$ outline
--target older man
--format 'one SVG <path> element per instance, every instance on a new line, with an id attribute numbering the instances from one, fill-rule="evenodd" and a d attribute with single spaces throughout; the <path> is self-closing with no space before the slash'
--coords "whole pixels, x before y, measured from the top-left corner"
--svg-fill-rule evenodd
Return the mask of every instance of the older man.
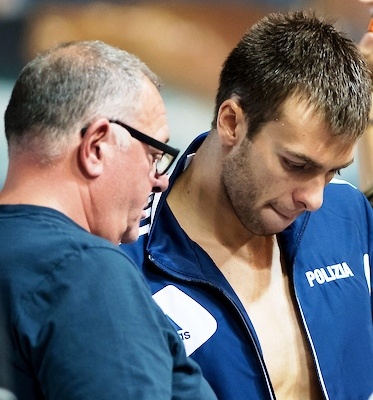
<path id="1" fill-rule="evenodd" d="M 6 354 L 14 392 L 19 400 L 54 399 L 68 400 L 87 399 L 216 399 L 195 363 L 187 358 L 182 343 L 168 320 L 152 299 L 148 289 L 134 264 L 118 247 L 119 242 L 137 240 L 139 223 L 149 192 L 166 190 L 169 180 L 165 173 L 179 151 L 165 144 L 169 136 L 164 105 L 159 93 L 159 80 L 142 62 L 132 55 L 99 42 L 77 42 L 60 45 L 39 56 L 25 67 L 16 82 L 5 115 L 5 126 L 9 149 L 9 169 L 4 188 L 0 195 L 0 301 L 3 306 L 5 330 L 10 349 Z"/>

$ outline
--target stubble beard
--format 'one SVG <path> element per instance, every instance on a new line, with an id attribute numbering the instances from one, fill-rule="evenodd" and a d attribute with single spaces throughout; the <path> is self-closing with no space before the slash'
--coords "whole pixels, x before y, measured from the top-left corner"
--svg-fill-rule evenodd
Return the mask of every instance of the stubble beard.
<path id="1" fill-rule="evenodd" d="M 252 167 L 249 158 L 245 155 L 244 150 L 239 150 L 236 154 L 229 156 L 223 161 L 221 177 L 221 185 L 224 193 L 234 212 L 238 219 L 248 232 L 257 236 L 269 236 L 273 234 L 265 225 L 256 206 L 259 195 L 259 189 L 253 180 L 249 178 L 250 171 Z M 242 174 L 245 169 L 248 174 Z M 240 177 L 245 177 L 245 179 L 240 181 Z M 266 185 L 262 181 L 261 186 Z"/>

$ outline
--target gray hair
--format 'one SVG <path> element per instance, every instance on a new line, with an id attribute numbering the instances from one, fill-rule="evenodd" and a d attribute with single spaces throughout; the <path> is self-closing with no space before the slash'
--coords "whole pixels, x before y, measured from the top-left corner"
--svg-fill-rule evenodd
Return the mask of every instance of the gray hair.
<path id="1" fill-rule="evenodd" d="M 86 126 L 96 117 L 119 118 L 124 114 L 133 113 L 141 106 L 139 98 L 144 84 L 144 76 L 149 78 L 159 90 L 161 83 L 159 78 L 138 58 L 132 54 L 99 41 L 77 41 L 59 44 L 36 57 L 23 68 L 15 84 L 5 115 L 5 131 L 9 147 L 9 153 L 21 151 L 32 148 L 47 157 L 58 156 L 64 145 L 68 143 L 69 135 Z"/>

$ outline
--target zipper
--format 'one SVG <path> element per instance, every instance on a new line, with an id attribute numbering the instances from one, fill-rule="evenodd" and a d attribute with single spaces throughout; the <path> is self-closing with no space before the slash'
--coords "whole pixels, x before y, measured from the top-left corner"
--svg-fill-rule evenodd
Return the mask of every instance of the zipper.
<path id="1" fill-rule="evenodd" d="M 181 281 L 195 284 L 200 285 L 219 292 L 229 303 L 235 310 L 239 316 L 241 321 L 243 324 L 246 331 L 247 332 L 255 350 L 256 355 L 261 367 L 261 370 L 265 380 L 270 398 L 270 400 L 276 400 L 276 398 L 272 386 L 269 375 L 265 366 L 265 363 L 260 351 L 256 343 L 252 333 L 241 311 L 237 306 L 233 300 L 223 290 L 209 282 L 196 278 L 192 279 L 184 277 L 176 276 L 171 274 L 160 266 L 154 258 L 150 255 L 148 255 L 148 259 L 159 269 L 165 274 L 173 279 L 177 279 Z"/>
<path id="2" fill-rule="evenodd" d="M 313 343 L 303 312 L 302 308 L 300 304 L 298 296 L 295 289 L 295 285 L 293 283 L 293 288 L 298 307 L 298 309 L 300 313 L 302 321 L 307 337 L 312 353 L 314 362 L 316 367 L 318 377 L 323 394 L 325 400 L 329 400 L 329 397 L 322 374 L 318 359 Z"/>

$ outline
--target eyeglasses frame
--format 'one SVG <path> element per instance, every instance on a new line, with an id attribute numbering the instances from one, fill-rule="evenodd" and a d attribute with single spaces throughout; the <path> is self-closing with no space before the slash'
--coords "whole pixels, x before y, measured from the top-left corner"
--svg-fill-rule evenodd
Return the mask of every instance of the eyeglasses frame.
<path id="1" fill-rule="evenodd" d="M 143 133 L 136 129 L 118 120 L 108 119 L 109 122 L 116 124 L 122 127 L 128 131 L 132 137 L 154 148 L 172 156 L 173 157 L 166 169 L 158 174 L 162 175 L 166 173 L 169 169 L 177 157 L 180 151 L 179 149 L 175 148 L 153 138 L 148 135 Z M 86 133 L 87 127 L 86 127 L 81 130 L 82 137 Z"/>

